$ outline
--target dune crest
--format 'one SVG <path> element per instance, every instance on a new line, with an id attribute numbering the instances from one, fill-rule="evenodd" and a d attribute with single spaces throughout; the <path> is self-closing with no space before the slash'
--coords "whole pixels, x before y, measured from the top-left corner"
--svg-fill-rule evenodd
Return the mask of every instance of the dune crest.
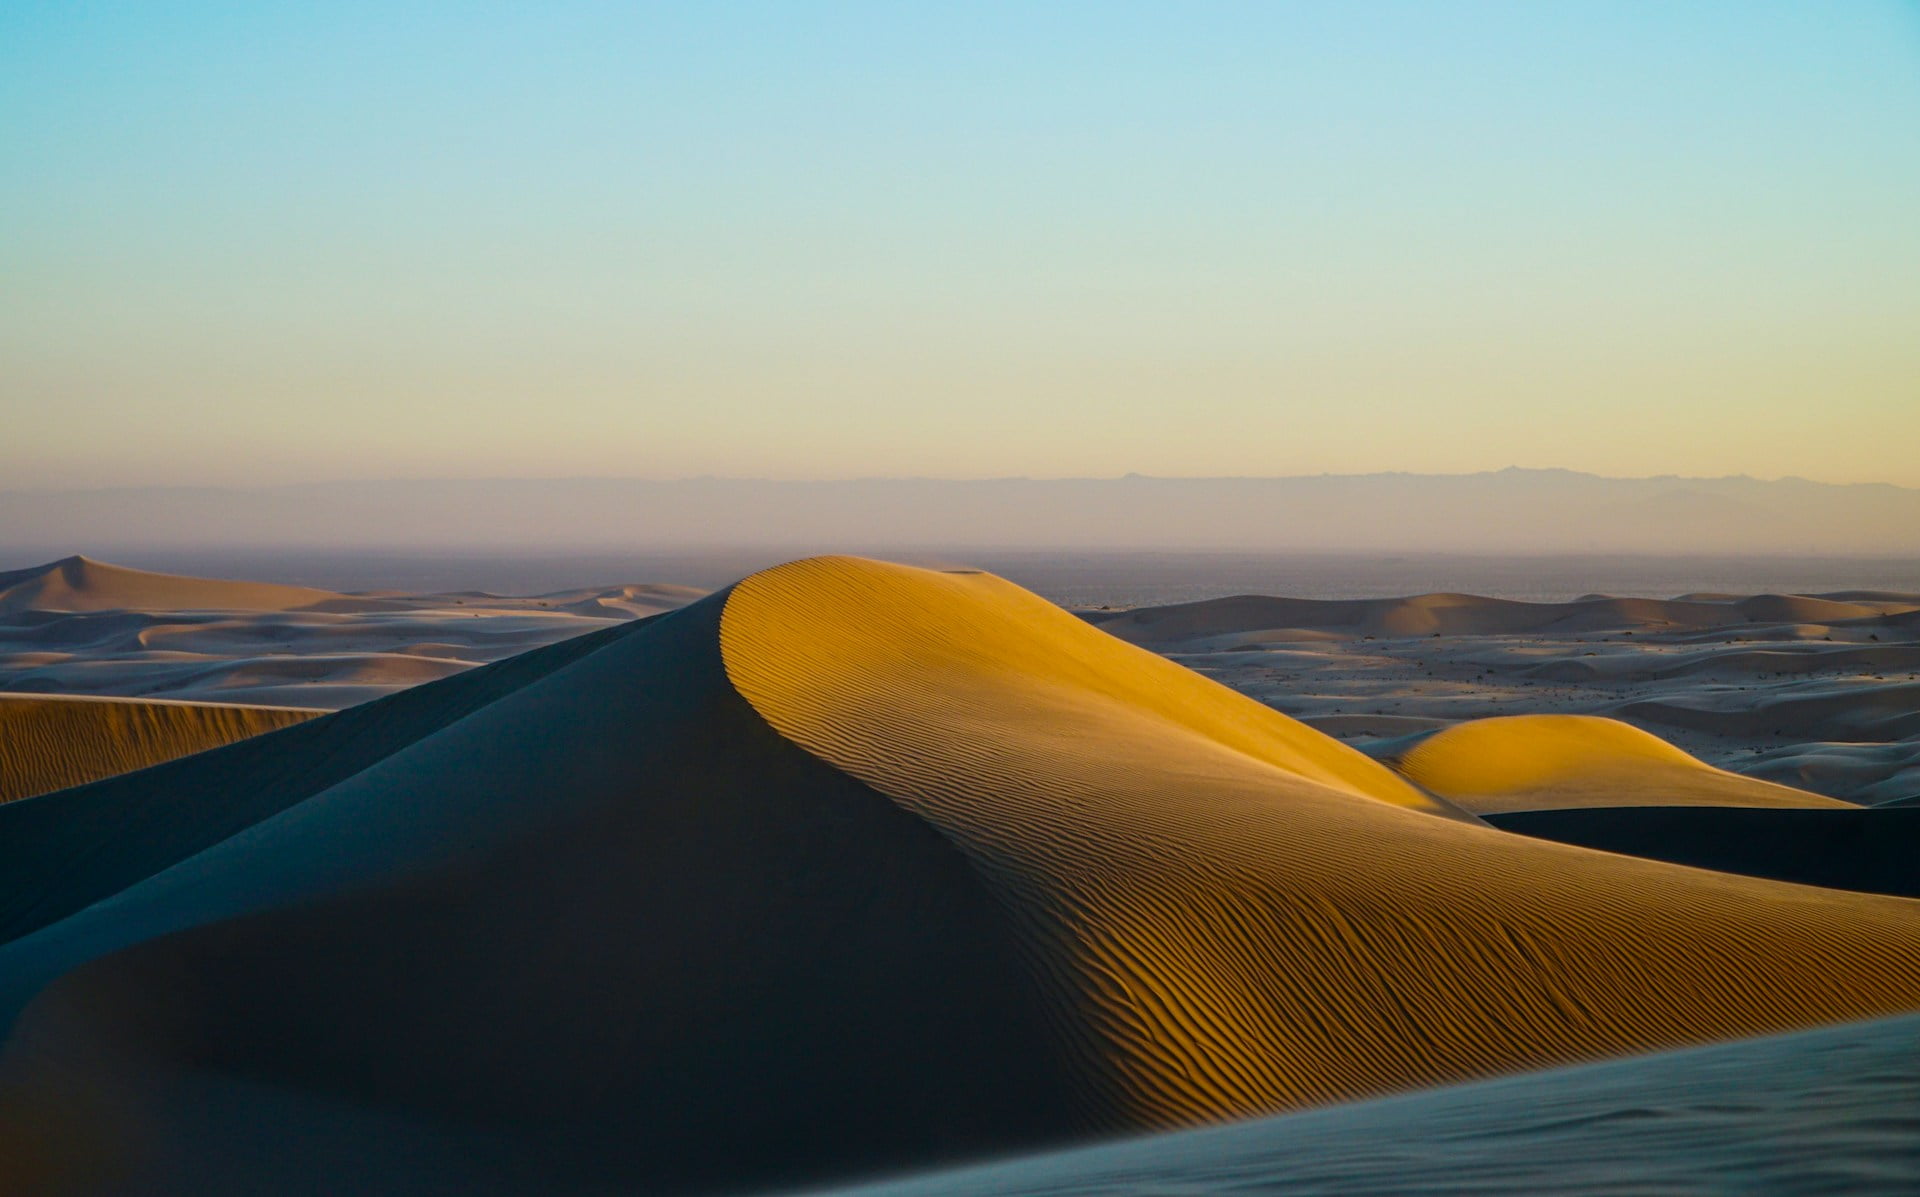
<path id="1" fill-rule="evenodd" d="M 1197 676 L 1162 689 L 1162 663 L 1080 627 L 1003 581 L 839 558 L 802 561 L 753 576 L 734 588 L 722 621 L 722 654 L 733 684 L 776 730 L 932 822 L 971 858 L 1007 903 L 1090 1079 L 1116 1096 L 1134 1125 L 1158 1126 L 1285 1108 L 1554 1063 L 1790 1028 L 1920 1006 L 1920 909 L 1907 901 L 1720 876 L 1521 838 L 1398 802 L 1332 740 L 1297 725 L 1247 716 L 1232 747 L 1210 736 L 1243 708 Z"/>
<path id="2" fill-rule="evenodd" d="M 1396 768 L 1421 786 L 1463 808 L 1481 814 L 1579 807 L 1640 806 L 1727 806 L 1852 809 L 1853 804 L 1715 768 L 1651 734 L 1620 721 L 1596 716 L 1531 714 L 1475 720 L 1444 729 L 1423 740 L 1399 757 Z"/>

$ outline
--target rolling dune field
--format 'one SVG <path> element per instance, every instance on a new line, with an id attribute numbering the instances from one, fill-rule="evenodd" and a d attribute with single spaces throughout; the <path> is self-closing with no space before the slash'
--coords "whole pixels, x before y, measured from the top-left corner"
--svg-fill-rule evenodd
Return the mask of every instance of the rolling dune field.
<path id="1" fill-rule="evenodd" d="M 0 805 L 0 1155 L 23 1192 L 720 1192 L 848 1182 L 1136 1132 L 1285 1115 L 1227 1131 L 1251 1182 L 1393 1191 L 1431 1180 L 1417 1151 L 1360 1163 L 1271 1143 L 1430 1142 L 1432 1159 L 1518 1190 L 1552 1188 L 1562 1110 L 1575 1128 L 1629 1115 L 1635 1100 L 1679 1109 L 1664 1141 L 1612 1175 L 1710 1189 L 1716 1177 L 1758 1166 L 1769 1129 L 1803 1106 L 1824 1065 L 1911 1042 L 1911 1017 L 1843 1041 L 1809 1028 L 1920 1011 L 1920 905 L 1906 879 L 1920 821 L 1719 767 L 1611 711 L 1497 710 L 1568 650 L 1658 660 L 1830 617 L 1854 648 L 1918 608 L 1898 596 L 1494 603 L 1469 596 L 1355 603 L 1236 602 L 1082 618 L 986 573 L 809 558 L 698 598 L 676 588 L 614 587 L 535 599 L 470 598 L 513 636 L 548 642 L 407 684 L 334 712 L 29 696 L 0 699 L 0 768 L 87 783 Z M 466 603 L 403 594 L 322 597 L 291 608 L 250 591 L 152 583 L 150 595 L 233 605 L 125 606 L 141 579 L 95 564 L 55 564 L 8 611 L 10 628 L 117 619 L 72 637 L 75 667 L 162 627 L 210 655 L 283 659 L 275 678 L 340 641 L 420 636 Z M 1214 1173 L 1179 1134 L 994 1173 L 994 1187 L 1097 1191 L 1123 1165 L 1155 1176 L 1152 1144 L 1196 1186 Z M 1740 1104 L 1724 1092 L 1731 1064 L 1680 1087 L 1665 1052 L 1775 1035 L 1699 1060 L 1775 1061 L 1778 1099 Z M 1491 1144 L 1444 1137 L 1462 1102 L 1514 1110 L 1529 1164 Z M 1352 695 L 1397 670 L 1403 692 L 1381 723 L 1332 724 L 1321 691 Z M 1847 1140 L 1851 1163 L 1900 1176 L 1904 1138 Z M 1570 1177 L 1605 1177 L 1602 1141 L 1578 1133 Z M 1590 1084 L 1582 1070 L 1459 1084 L 1620 1057 Z"/>

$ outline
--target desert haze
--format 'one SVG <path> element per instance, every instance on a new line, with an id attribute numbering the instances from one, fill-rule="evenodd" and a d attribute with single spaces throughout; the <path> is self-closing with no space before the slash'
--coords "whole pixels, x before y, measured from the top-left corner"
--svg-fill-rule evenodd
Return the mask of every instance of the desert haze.
<path id="1" fill-rule="evenodd" d="M 1137 549 L 1467 553 L 1674 553 L 1820 555 L 1920 553 L 1920 490 L 1878 484 L 1830 485 L 1793 478 L 1609 478 L 1563 470 L 1514 470 L 1462 475 L 1380 474 L 1269 478 L 893 479 L 838 481 L 527 479 L 329 483 L 267 487 L 0 491 L 0 544 L 57 552 L 82 544 L 99 553 L 231 547 L 399 549 L 436 552 L 755 546 L 805 553 L 825 546 L 1062 548 L 1078 551 Z"/>

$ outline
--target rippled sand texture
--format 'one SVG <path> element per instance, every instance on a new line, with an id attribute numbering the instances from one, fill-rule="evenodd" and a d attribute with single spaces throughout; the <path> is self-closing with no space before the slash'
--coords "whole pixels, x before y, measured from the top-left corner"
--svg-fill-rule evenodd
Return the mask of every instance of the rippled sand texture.
<path id="1" fill-rule="evenodd" d="M 1906 1017 L 1508 1078 L 1227 1126 L 1154 1136 L 846 1190 L 846 1197 L 1161 1197 L 1218 1193 L 1288 1197 L 1391 1197 L 1489 1195 L 1720 1197 L 1731 1194 L 1909 1195 L 1920 1190 L 1920 1021 Z"/>
<path id="2" fill-rule="evenodd" d="M 979 867 L 1018 923 L 1089 1079 L 1117 1091 L 1134 1124 L 1156 1126 L 1292 1107 L 1539 1065 L 1794 1027 L 1920 1005 L 1920 910 L 1904 901 L 1719 876 L 1513 837 L 1416 808 L 1332 740 L 1211 686 L 1162 679 L 1166 666 L 999 580 L 842 559 L 812 559 L 758 574 L 737 586 L 723 620 L 723 652 L 732 681 L 776 730 L 935 824 Z"/>
<path id="3" fill-rule="evenodd" d="M 146 767 L 312 718 L 315 712 L 299 709 L 102 698 L 49 698 L 0 694 L 0 803 L 64 788 Z"/>

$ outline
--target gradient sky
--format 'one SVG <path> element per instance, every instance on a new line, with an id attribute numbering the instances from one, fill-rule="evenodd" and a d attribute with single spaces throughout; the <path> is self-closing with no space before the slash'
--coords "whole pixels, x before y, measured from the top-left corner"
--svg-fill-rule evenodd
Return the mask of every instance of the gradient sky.
<path id="1" fill-rule="evenodd" d="M 1751 474 L 1920 484 L 1920 11 L 1898 3 L 1133 4 L 37 4 L 0 0 L 0 487 L 503 475 L 757 476 L 1263 474 L 1561 466 L 1615 474 Z"/>

